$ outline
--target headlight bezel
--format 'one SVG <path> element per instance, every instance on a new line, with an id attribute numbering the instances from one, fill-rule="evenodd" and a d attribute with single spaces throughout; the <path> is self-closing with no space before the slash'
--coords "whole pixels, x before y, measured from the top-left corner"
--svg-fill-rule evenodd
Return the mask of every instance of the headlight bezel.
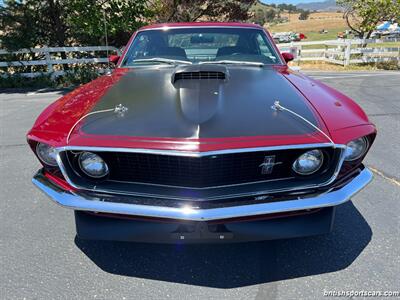
<path id="1" fill-rule="evenodd" d="M 98 180 L 99 179 L 103 179 L 107 177 L 109 175 L 110 171 L 110 170 L 107 164 L 103 158 L 99 155 L 95 153 L 88 151 L 84 151 L 80 153 L 79 154 L 77 158 L 78 165 L 80 170 L 84 175 L 89 177 L 89 178 Z M 102 161 L 105 167 L 105 173 L 104 173 L 101 175 L 95 175 L 87 171 L 83 165 L 82 160 L 82 156 L 87 154 L 89 155 L 93 155 L 98 158 Z"/>
<path id="2" fill-rule="evenodd" d="M 57 153 L 55 148 L 45 143 L 37 142 L 36 146 L 35 147 L 35 152 L 40 161 L 46 166 L 54 167 L 58 167 L 57 158 Z M 43 155 L 43 149 L 40 149 L 40 147 L 44 147 L 43 146 L 48 148 L 54 155 L 54 157 L 51 156 L 50 152 L 47 154 L 48 156 Z"/>
<path id="3" fill-rule="evenodd" d="M 324 153 L 325 152 L 320 149 L 309 149 L 309 150 L 305 152 L 300 155 L 293 161 L 292 165 L 292 169 L 297 175 L 304 176 L 309 176 L 314 175 L 319 171 L 320 171 L 323 166 L 325 161 L 325 157 Z M 317 167 L 311 171 L 305 172 L 300 171 L 297 167 L 296 169 L 296 163 L 298 163 L 302 157 L 310 153 L 311 152 L 313 152 L 316 151 L 318 152 L 320 157 L 320 161 Z"/>
<path id="4" fill-rule="evenodd" d="M 344 151 L 344 161 L 348 162 L 352 162 L 356 161 L 365 156 L 365 155 L 368 151 L 370 144 L 370 142 L 367 136 L 363 136 L 356 139 L 354 139 L 348 142 Z M 359 141 L 362 140 L 364 144 L 363 149 L 359 154 L 355 156 L 350 158 L 351 159 L 347 158 L 350 156 L 347 153 L 348 147 L 349 149 L 349 144 L 352 143 Z"/>

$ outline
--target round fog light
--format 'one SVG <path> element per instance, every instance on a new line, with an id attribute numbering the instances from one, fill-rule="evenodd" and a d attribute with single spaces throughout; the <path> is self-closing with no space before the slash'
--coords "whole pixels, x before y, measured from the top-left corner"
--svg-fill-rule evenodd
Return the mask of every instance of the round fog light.
<path id="1" fill-rule="evenodd" d="M 55 148 L 43 143 L 37 143 L 36 148 L 36 153 L 41 161 L 45 164 L 51 166 L 57 166 L 57 162 L 56 160 L 57 154 Z"/>
<path id="2" fill-rule="evenodd" d="M 78 160 L 81 170 L 88 176 L 94 178 L 101 178 L 105 176 L 109 173 L 109 170 L 107 165 L 104 161 L 99 155 L 89 152 L 82 152 L 79 156 Z"/>
<path id="3" fill-rule="evenodd" d="M 323 163 L 323 155 L 322 151 L 315 149 L 317 150 L 311 150 L 300 155 L 294 162 L 292 168 L 295 172 L 301 175 L 310 175 L 318 171 L 321 167 Z"/>

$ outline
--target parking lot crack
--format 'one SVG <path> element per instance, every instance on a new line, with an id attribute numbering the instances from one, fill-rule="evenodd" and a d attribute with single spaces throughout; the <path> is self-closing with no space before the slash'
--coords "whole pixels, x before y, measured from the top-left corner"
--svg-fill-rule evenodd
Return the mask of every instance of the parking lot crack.
<path id="1" fill-rule="evenodd" d="M 374 114 L 367 114 L 370 116 L 395 116 L 400 115 L 400 113 L 378 113 Z"/>
<path id="2" fill-rule="evenodd" d="M 377 175 L 392 183 L 393 184 L 398 186 L 399 188 L 400 186 L 400 181 L 397 179 L 390 176 L 386 175 L 381 171 L 371 166 L 368 166 L 371 171 Z"/>
<path id="3" fill-rule="evenodd" d="M 0 145 L 0 148 L 5 148 L 18 147 L 27 146 L 27 143 L 22 143 L 20 144 L 14 144 L 4 145 Z"/>

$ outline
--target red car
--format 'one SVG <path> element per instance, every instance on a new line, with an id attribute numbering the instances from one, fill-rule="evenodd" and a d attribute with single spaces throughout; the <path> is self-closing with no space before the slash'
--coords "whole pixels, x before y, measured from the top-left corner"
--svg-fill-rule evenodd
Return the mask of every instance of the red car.
<path id="1" fill-rule="evenodd" d="M 110 58 L 117 65 L 114 71 L 78 88 L 47 107 L 38 118 L 27 136 L 29 145 L 44 167 L 33 177 L 33 183 L 56 203 L 74 210 L 78 238 L 154 242 L 201 242 L 248 241 L 305 236 L 326 233 L 332 230 L 335 208 L 348 200 L 371 181 L 373 175 L 362 163 L 376 136 L 376 129 L 359 106 L 346 96 L 322 83 L 289 69 L 286 63 L 294 57 L 278 51 L 270 35 L 259 25 L 235 23 L 180 23 L 154 25 L 142 28 L 134 33 L 122 56 Z"/>

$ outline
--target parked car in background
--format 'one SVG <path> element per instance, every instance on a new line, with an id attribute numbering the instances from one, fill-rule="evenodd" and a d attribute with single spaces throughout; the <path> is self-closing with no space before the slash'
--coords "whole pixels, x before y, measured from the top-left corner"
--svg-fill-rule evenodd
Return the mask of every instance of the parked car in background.
<path id="1" fill-rule="evenodd" d="M 377 26 L 374 31 L 371 35 L 371 38 L 378 38 L 393 39 L 400 38 L 400 28 L 399 24 L 394 22 L 386 21 Z"/>
<path id="2" fill-rule="evenodd" d="M 258 25 L 235 23 L 176 23 L 147 26 L 134 33 L 121 57 L 114 56 L 109 59 L 117 65 L 114 71 L 78 88 L 50 105 L 38 118 L 27 136 L 28 142 L 42 165 L 32 182 L 56 203 L 74 210 L 78 237 L 86 239 L 156 242 L 234 242 L 296 237 L 327 233 L 333 228 L 336 207 L 348 200 L 370 182 L 372 174 L 362 163 L 376 136 L 376 129 L 359 106 L 346 96 L 322 83 L 288 68 L 287 62 L 294 58 L 291 54 L 279 52 L 268 32 Z"/>
<path id="3" fill-rule="evenodd" d="M 287 32 L 277 32 L 272 35 L 273 39 L 275 42 L 276 43 L 281 43 L 298 42 L 302 40 L 307 38 L 303 33 Z"/>

